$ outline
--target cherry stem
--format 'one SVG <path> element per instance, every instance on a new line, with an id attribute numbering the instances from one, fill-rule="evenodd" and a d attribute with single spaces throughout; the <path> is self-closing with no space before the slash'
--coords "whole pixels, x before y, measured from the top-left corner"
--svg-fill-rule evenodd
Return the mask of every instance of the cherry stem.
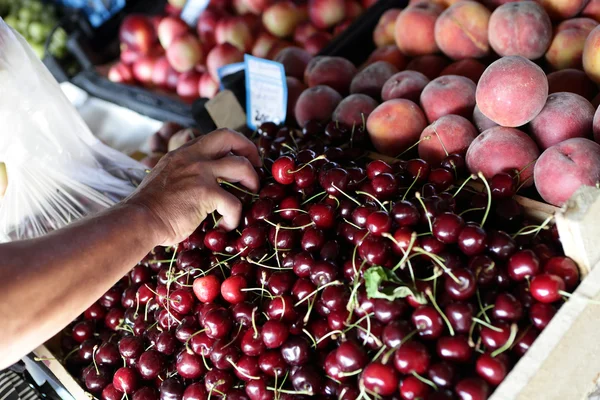
<path id="1" fill-rule="evenodd" d="M 403 252 L 403 256 L 400 260 L 395 267 L 392 268 L 392 272 L 398 268 L 405 269 L 401 266 L 406 263 L 408 259 L 410 253 L 413 248 L 417 236 L 415 232 L 412 233 L 409 243 L 406 250 L 401 247 L 399 243 L 390 233 L 384 232 L 382 236 L 394 242 L 397 247 Z"/>
<path id="2" fill-rule="evenodd" d="M 79 350 L 79 347 L 75 347 L 75 348 L 65 355 L 66 356 L 62 359 L 62 363 L 66 362 L 73 354 Z"/>
<path id="3" fill-rule="evenodd" d="M 421 169 L 419 169 L 416 176 L 415 177 L 412 182 L 407 189 L 404 194 L 401 200 L 404 201 L 407 195 L 412 189 L 414 185 L 415 185 L 419 178 L 421 173 Z"/>
<path id="4" fill-rule="evenodd" d="M 293 305 L 296 307 L 301 304 L 304 303 L 308 299 L 323 289 L 329 286 L 337 285 L 341 285 L 342 284 L 340 281 L 337 280 L 330 282 L 319 287 L 307 295 L 302 299 Z"/>
<path id="5" fill-rule="evenodd" d="M 267 385 L 267 389 L 271 391 L 278 392 L 285 394 L 300 395 L 313 396 L 314 394 L 313 392 L 303 391 L 296 391 L 284 389 L 279 389 L 274 387 L 268 386 Z"/>
<path id="6" fill-rule="evenodd" d="M 477 176 L 482 180 L 486 188 L 487 192 L 487 205 L 486 210 L 482 219 L 480 226 L 483 227 L 486 221 L 490 211 L 491 207 L 492 198 L 491 193 L 491 189 L 484 175 L 480 172 L 478 172 Z"/>
<path id="7" fill-rule="evenodd" d="M 413 372 L 411 374 L 417 379 L 423 383 L 431 387 L 436 391 L 438 390 L 438 388 L 436 384 L 432 381 L 427 379 L 420 375 L 415 371 L 411 371 Z"/>
<path id="8" fill-rule="evenodd" d="M 323 341 L 332 336 L 339 334 L 343 336 L 344 334 L 344 332 L 339 330 L 334 330 L 329 332 L 325 335 L 316 340 L 316 342 L 312 345 L 316 348 L 318 344 L 319 344 Z"/>
<path id="9" fill-rule="evenodd" d="M 95 370 L 97 375 L 100 375 L 99 371 L 98 366 L 95 359 L 95 355 L 98 349 L 98 345 L 94 345 L 92 352 L 92 359 Z"/>
<path id="10" fill-rule="evenodd" d="M 414 252 L 417 253 L 429 256 L 433 262 L 443 269 L 445 273 L 453 279 L 455 283 L 460 284 L 461 284 L 460 280 L 456 277 L 448 267 L 443 263 L 443 259 L 442 259 L 438 256 L 419 247 L 414 247 Z"/>
<path id="11" fill-rule="evenodd" d="M 479 289 L 477 289 L 476 293 L 477 301 L 478 299 L 478 304 L 482 314 L 487 322 L 490 323 L 491 323 L 491 321 L 486 312 L 486 308 L 483 307 L 483 305 L 480 294 Z M 493 308 L 493 304 L 491 307 Z"/>
<path id="12" fill-rule="evenodd" d="M 248 263 L 259 266 L 263 268 L 277 270 L 291 270 L 294 268 L 292 267 L 275 267 L 260 263 L 255 261 L 248 258 L 245 259 Z"/>
<path id="13" fill-rule="evenodd" d="M 318 345 L 317 341 L 314 337 L 307 329 L 303 328 L 302 330 L 309 338 L 313 344 L 313 347 L 315 347 L 315 349 Z"/>
<path id="14" fill-rule="evenodd" d="M 568 298 L 566 299 L 572 298 L 577 296 L 573 293 L 571 293 L 561 290 L 559 290 L 558 293 L 562 296 Z M 587 303 L 596 305 L 600 305 L 600 301 L 593 300 L 586 297 L 581 296 L 582 299 Z"/>
<path id="15" fill-rule="evenodd" d="M 307 166 L 314 162 L 318 160 L 326 159 L 326 157 L 323 153 L 322 155 L 316 157 L 308 162 L 304 164 L 299 168 L 295 170 L 291 171 L 287 170 L 289 174 L 293 174 L 298 172 Z"/>
<path id="16" fill-rule="evenodd" d="M 263 287 L 259 287 L 261 288 L 243 288 L 239 290 L 243 292 L 248 292 L 257 291 L 261 292 L 261 297 L 262 295 L 262 293 L 266 293 L 268 295 L 269 299 L 273 299 L 275 296 L 272 295 L 268 290 Z"/>
<path id="17" fill-rule="evenodd" d="M 461 190 L 466 186 L 469 181 L 476 178 L 476 176 L 474 175 L 470 175 L 460 186 L 454 194 L 453 197 L 456 197 Z"/>
<path id="18" fill-rule="evenodd" d="M 515 192 L 519 192 L 532 178 L 533 180 L 533 175 L 526 179 L 516 188 Z"/>
<path id="19" fill-rule="evenodd" d="M 439 268 L 436 266 L 435 265 L 433 275 L 429 277 L 421 279 L 417 279 L 422 282 L 435 281 L 441 276 L 442 276 L 444 272 Z"/>
<path id="20" fill-rule="evenodd" d="M 387 211 L 385 207 L 381 202 L 381 201 L 371 194 L 367 192 L 361 191 L 356 191 L 356 193 L 360 195 L 364 195 L 370 198 L 376 202 L 377 202 L 383 211 Z"/>
<path id="21" fill-rule="evenodd" d="M 292 211 L 299 212 L 307 214 L 308 212 L 302 209 L 290 208 L 287 208 L 283 209 L 279 209 L 273 212 L 278 213 Z"/>
<path id="22" fill-rule="evenodd" d="M 419 202 L 423 208 L 425 215 L 427 219 L 430 230 L 431 233 L 432 231 L 432 222 L 427 209 L 423 201 L 419 192 L 416 192 L 415 195 L 416 198 Z"/>
<path id="23" fill-rule="evenodd" d="M 321 192 L 316 194 L 312 196 L 300 204 L 303 205 L 304 205 L 308 203 L 316 198 L 325 194 L 325 195 L 328 194 L 324 191 Z"/>
<path id="24" fill-rule="evenodd" d="M 359 230 L 362 230 L 362 228 L 355 224 L 349 221 L 345 218 L 343 218 L 343 221 L 350 225 Z"/>
<path id="25" fill-rule="evenodd" d="M 383 345 L 375 355 L 372 359 L 372 362 L 374 362 L 388 349 L 386 345 Z"/>
<path id="26" fill-rule="evenodd" d="M 405 343 L 411 339 L 412 337 L 418 333 L 418 329 L 415 329 L 405 336 L 405 337 L 401 339 L 400 343 L 396 346 L 387 351 L 382 358 L 382 364 L 387 364 L 388 361 L 392 354 L 397 350 Z"/>
<path id="27" fill-rule="evenodd" d="M 416 142 L 412 145 L 396 156 L 393 158 L 398 159 L 403 155 L 408 152 L 416 146 L 418 146 L 419 143 L 424 140 L 430 140 L 431 138 L 431 136 L 430 135 L 423 137 L 423 138 Z"/>
<path id="28" fill-rule="evenodd" d="M 220 184 L 234 188 L 241 192 L 249 195 L 255 198 L 258 197 L 258 194 L 250 192 L 235 185 L 221 178 L 217 178 L 217 183 Z"/>
<path id="29" fill-rule="evenodd" d="M 350 200 L 352 201 L 359 206 L 363 205 L 357 200 L 340 189 L 334 184 L 332 182 L 332 187 L 336 189 L 337 191 L 341 193 Z"/>
<path id="30" fill-rule="evenodd" d="M 496 327 L 487 322 L 476 317 L 472 317 L 472 321 L 490 329 L 496 332 L 502 332 L 502 329 Z"/>
<path id="31" fill-rule="evenodd" d="M 254 380 L 258 380 L 261 378 L 259 377 L 249 375 L 239 368 L 232 360 L 228 358 L 227 361 L 228 362 L 231 364 L 234 369 L 242 375 L 249 379 Z"/>
<path id="32" fill-rule="evenodd" d="M 276 224 L 266 219 L 263 219 L 266 223 L 280 229 L 293 230 L 300 230 L 314 225 L 314 222 L 301 226 L 293 227 L 289 227 L 281 226 L 280 224 Z"/>
<path id="33" fill-rule="evenodd" d="M 440 315 L 448 327 L 451 336 L 455 335 L 454 329 L 453 329 L 452 325 L 437 303 L 435 299 L 435 297 L 429 288 L 425 289 L 425 294 L 429 297 L 431 302 L 433 306 Z"/>
<path id="34" fill-rule="evenodd" d="M 522 228 L 514 234 L 512 236 L 513 239 L 517 237 L 517 236 L 533 234 L 537 235 L 541 230 L 546 229 L 547 225 L 554 219 L 554 215 L 552 215 L 548 217 L 539 225 L 529 225 Z"/>
<path id="35" fill-rule="evenodd" d="M 340 372 L 338 375 L 341 377 L 349 377 L 357 375 L 361 373 L 363 369 L 359 369 L 354 371 L 348 372 Z"/>
<path id="36" fill-rule="evenodd" d="M 467 209 L 463 211 L 459 214 L 459 216 L 463 216 L 465 214 L 470 212 L 477 211 L 485 210 L 485 207 L 476 207 L 478 208 L 473 208 Z"/>
<path id="37" fill-rule="evenodd" d="M 491 357 L 495 357 L 504 352 L 510 349 L 515 339 L 518 332 L 518 325 L 513 323 L 510 328 L 510 335 L 506 343 L 502 346 L 493 352 L 491 353 Z"/>

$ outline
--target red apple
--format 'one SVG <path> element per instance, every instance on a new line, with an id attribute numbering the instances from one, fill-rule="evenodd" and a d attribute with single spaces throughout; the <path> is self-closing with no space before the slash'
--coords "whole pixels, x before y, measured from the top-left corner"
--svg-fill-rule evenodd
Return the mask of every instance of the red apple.
<path id="1" fill-rule="evenodd" d="M 132 69 L 133 76 L 136 80 L 144 85 L 152 85 L 152 77 L 155 64 L 157 60 L 156 58 L 148 56 L 141 57 L 133 64 Z"/>
<path id="2" fill-rule="evenodd" d="M 215 96 L 219 89 L 219 85 L 216 81 L 212 79 L 209 73 L 205 73 L 200 76 L 199 82 L 199 96 L 203 98 L 211 98 Z"/>
<path id="3" fill-rule="evenodd" d="M 299 11 L 297 6 L 293 3 L 289 1 L 283 1 L 273 5 L 266 9 L 262 16 L 262 20 L 264 27 L 272 34 L 280 38 L 284 38 L 292 36 L 299 22 Z"/>
<path id="4" fill-rule="evenodd" d="M 269 52 L 273 46 L 278 40 L 278 39 L 267 32 L 261 32 L 257 38 L 252 49 L 251 54 L 256 57 L 262 58 L 266 58 Z"/>
<path id="5" fill-rule="evenodd" d="M 219 79 L 217 71 L 221 66 L 244 61 L 244 54 L 234 46 L 228 43 L 220 44 L 214 47 L 209 53 L 206 60 L 206 65 L 209 73 L 213 80 L 219 83 Z"/>
<path id="6" fill-rule="evenodd" d="M 129 84 L 134 83 L 133 73 L 130 66 L 124 63 L 120 62 L 110 67 L 108 74 L 108 79 L 113 82 L 120 83 Z"/>
<path id="7" fill-rule="evenodd" d="M 246 0 L 246 2 L 250 12 L 256 15 L 260 15 L 275 1 L 271 0 Z"/>
<path id="8" fill-rule="evenodd" d="M 199 37 L 204 47 L 208 50 L 212 48 L 216 44 L 215 33 L 217 25 L 220 19 L 221 19 L 228 15 L 226 12 L 217 9 L 209 8 L 204 11 L 200 16 L 198 20 L 196 30 Z"/>
<path id="9" fill-rule="evenodd" d="M 199 41 L 193 34 L 186 34 L 173 40 L 167 51 L 166 55 L 169 62 L 174 69 L 179 72 L 186 72 L 192 70 L 196 64 L 203 62 L 203 51 Z"/>
<path id="10" fill-rule="evenodd" d="M 346 6 L 344 0 L 309 0 L 309 16 L 312 23 L 319 29 L 327 29 L 344 20 L 346 16 Z"/>
<path id="11" fill-rule="evenodd" d="M 175 38 L 181 36 L 189 31 L 187 24 L 179 18 L 175 17 L 164 17 L 159 24 L 157 30 L 158 38 L 160 43 L 164 49 L 167 49 Z"/>
<path id="12" fill-rule="evenodd" d="M 195 71 L 190 71 L 180 75 L 176 90 L 178 96 L 185 102 L 190 103 L 199 97 L 199 82 L 201 74 Z"/>
<path id="13" fill-rule="evenodd" d="M 132 14 L 126 17 L 120 26 L 119 37 L 120 42 L 126 45 L 128 49 L 143 54 L 148 54 L 157 41 L 156 31 L 150 19 L 144 16 Z"/>
<path id="14" fill-rule="evenodd" d="M 166 89 L 175 89 L 177 82 L 178 74 L 171 66 L 166 57 L 161 57 L 155 62 L 152 75 L 152 81 L 155 86 Z"/>
<path id="15" fill-rule="evenodd" d="M 237 17 L 227 17 L 220 20 L 216 26 L 215 37 L 217 44 L 229 43 L 237 47 L 241 52 L 248 52 L 252 50 L 253 39 L 251 31 L 244 18 L 235 16 Z"/>

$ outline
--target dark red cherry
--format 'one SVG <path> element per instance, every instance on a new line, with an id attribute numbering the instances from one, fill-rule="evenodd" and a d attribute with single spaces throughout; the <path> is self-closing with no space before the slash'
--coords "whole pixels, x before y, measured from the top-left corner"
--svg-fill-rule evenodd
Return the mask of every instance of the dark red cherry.
<path id="1" fill-rule="evenodd" d="M 529 311 L 530 320 L 537 329 L 543 330 L 549 323 L 552 318 L 553 318 L 557 311 L 553 305 L 549 304 L 536 302 L 531 307 Z"/>
<path id="2" fill-rule="evenodd" d="M 447 336 L 439 338 L 437 342 L 437 354 L 441 359 L 452 362 L 465 363 L 470 361 L 474 351 L 470 344 L 466 336 L 455 335 L 457 336 Z"/>
<path id="3" fill-rule="evenodd" d="M 475 368 L 478 375 L 490 384 L 496 386 L 502 382 L 508 373 L 508 367 L 503 357 L 493 357 L 488 353 L 484 353 L 478 357 Z"/>
<path id="4" fill-rule="evenodd" d="M 371 233 L 375 235 L 380 236 L 384 233 L 388 233 L 392 225 L 392 220 L 388 213 L 384 211 L 376 211 L 368 215 L 366 222 L 366 227 L 369 231 Z"/>
<path id="5" fill-rule="evenodd" d="M 261 334 L 263 342 L 268 349 L 274 349 L 280 347 L 287 339 L 289 335 L 289 329 L 287 325 L 283 322 L 274 320 L 270 320 L 263 325 Z"/>
<path id="6" fill-rule="evenodd" d="M 368 358 L 365 352 L 360 345 L 352 341 L 346 341 L 341 344 L 336 351 L 336 361 L 343 372 L 351 372 L 359 370 L 367 364 Z"/>
<path id="7" fill-rule="evenodd" d="M 490 393 L 490 389 L 488 384 L 482 379 L 473 377 L 474 378 L 467 378 L 463 379 L 456 384 L 455 389 L 456 393 L 460 399 L 479 400 L 486 400 Z"/>
<path id="8" fill-rule="evenodd" d="M 484 345 L 486 346 L 488 350 L 495 350 L 499 348 L 505 344 L 508 340 L 510 336 L 510 326 L 505 323 L 497 322 L 493 325 L 496 329 L 494 330 L 484 326 L 481 330 L 480 334 Z"/>
<path id="9" fill-rule="evenodd" d="M 451 213 L 442 213 L 435 217 L 432 226 L 433 228 L 432 233 L 437 239 L 443 243 L 448 244 L 456 243 L 461 232 L 464 226 L 464 220 L 458 215 Z"/>
<path id="10" fill-rule="evenodd" d="M 126 367 L 122 367 L 117 370 L 114 375 L 112 383 L 116 389 L 123 393 L 130 394 L 136 390 L 138 386 L 138 377 L 136 372 L 132 368 Z"/>
<path id="11" fill-rule="evenodd" d="M 203 363 L 201 357 L 194 353 L 190 351 L 189 353 L 185 348 L 182 352 L 177 355 L 176 362 L 176 368 L 178 373 L 182 378 L 189 379 L 198 379 L 206 370 Z"/>
<path id="12" fill-rule="evenodd" d="M 420 221 L 421 217 L 419 209 L 415 205 L 408 201 L 402 200 L 394 204 L 392 208 L 391 214 L 397 224 L 402 227 L 407 226 L 414 226 Z"/>
<path id="13" fill-rule="evenodd" d="M 580 279 L 579 270 L 575 262 L 571 259 L 567 257 L 551 257 L 544 265 L 543 269 L 545 273 L 556 275 L 562 278 L 565 284 L 566 290 L 571 291 L 578 285 Z"/>
<path id="14" fill-rule="evenodd" d="M 453 386 L 456 375 L 456 369 L 455 364 L 445 361 L 440 361 L 430 366 L 428 372 L 428 376 L 434 383 L 440 387 L 448 388 Z"/>
<path id="15" fill-rule="evenodd" d="M 429 367 L 430 361 L 430 355 L 426 347 L 422 343 L 415 341 L 409 341 L 402 345 L 394 354 L 394 365 L 397 371 L 403 374 L 412 374 L 413 372 L 421 375 L 426 373 Z"/>
<path id="16" fill-rule="evenodd" d="M 487 236 L 485 231 L 480 227 L 476 225 L 467 224 L 462 230 L 458 238 L 458 245 L 460 249 L 465 255 L 470 256 L 476 255 L 482 253 L 486 248 L 487 240 Z"/>
<path id="17" fill-rule="evenodd" d="M 565 290 L 565 284 L 563 279 L 556 275 L 545 273 L 534 276 L 530 283 L 530 292 L 534 299 L 542 303 L 552 303 L 561 300 L 562 294 Z"/>
<path id="18" fill-rule="evenodd" d="M 276 160 L 271 168 L 271 171 L 274 179 L 279 183 L 284 185 L 288 185 L 294 183 L 294 171 L 296 167 L 294 160 L 288 156 L 282 156 Z"/>
<path id="19" fill-rule="evenodd" d="M 394 394 L 398 387 L 398 377 L 396 372 L 392 366 L 388 365 L 384 365 L 378 362 L 373 362 L 366 366 L 363 371 L 361 377 L 361 386 L 364 386 L 368 390 L 379 395 L 385 396 L 389 396 Z"/>
<path id="20" fill-rule="evenodd" d="M 451 272 L 454 278 L 449 274 L 445 275 L 444 285 L 445 291 L 452 299 L 462 301 L 469 299 L 474 295 L 477 289 L 475 278 L 469 269 L 462 268 L 460 269 L 456 269 Z"/>
<path id="21" fill-rule="evenodd" d="M 532 250 L 522 250 L 513 254 L 510 258 L 507 265 L 507 271 L 511 279 L 515 281 L 522 281 L 529 277 L 532 277 L 538 273 L 540 268 L 538 258 Z"/>
<path id="22" fill-rule="evenodd" d="M 493 310 L 492 311 L 494 318 L 505 321 L 516 321 L 520 320 L 523 314 L 523 308 L 519 300 L 509 293 L 500 293 L 496 298 Z"/>
<path id="23" fill-rule="evenodd" d="M 414 376 L 406 376 L 401 380 L 399 387 L 400 395 L 403 400 L 413 400 L 429 398 L 432 388 Z"/>
<path id="24" fill-rule="evenodd" d="M 283 377 L 288 369 L 288 367 L 284 360 L 279 351 L 271 350 L 262 353 L 259 357 L 258 364 L 261 371 L 268 376 L 273 377 Z"/>
<path id="25" fill-rule="evenodd" d="M 398 191 L 398 183 L 396 179 L 392 174 L 388 173 L 382 173 L 374 177 L 371 181 L 371 185 L 374 191 L 375 195 L 378 199 L 385 200 L 391 199 Z"/>

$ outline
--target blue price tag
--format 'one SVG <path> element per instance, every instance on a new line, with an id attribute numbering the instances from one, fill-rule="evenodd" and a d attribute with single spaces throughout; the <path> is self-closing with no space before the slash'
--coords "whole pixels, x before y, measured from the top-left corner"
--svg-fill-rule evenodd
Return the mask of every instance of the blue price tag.
<path id="1" fill-rule="evenodd" d="M 245 69 L 245 63 L 243 62 L 238 62 L 240 63 L 235 63 L 229 64 L 219 68 L 217 71 L 218 76 L 220 81 L 220 89 L 223 90 L 224 88 L 222 82 L 222 81 L 224 77 Z"/>
<path id="2" fill-rule="evenodd" d="M 198 21 L 199 17 L 202 13 L 208 6 L 210 0 L 188 0 L 185 5 L 179 17 L 184 21 L 191 27 L 195 29 Z"/>
<path id="3" fill-rule="evenodd" d="M 246 107 L 247 121 L 247 125 L 252 129 L 256 129 L 264 122 L 272 122 L 278 124 L 284 122 L 286 118 L 288 90 L 284 68 L 282 64 L 274 61 L 259 58 L 246 54 L 244 58 L 245 62 Z"/>

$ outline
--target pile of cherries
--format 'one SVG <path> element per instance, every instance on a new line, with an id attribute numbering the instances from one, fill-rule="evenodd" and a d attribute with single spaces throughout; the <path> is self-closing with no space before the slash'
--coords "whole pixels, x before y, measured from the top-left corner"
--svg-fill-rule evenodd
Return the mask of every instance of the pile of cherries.
<path id="1" fill-rule="evenodd" d="M 450 154 L 437 166 L 418 159 L 390 163 L 369 160 L 355 147 L 336 147 L 336 139 L 349 132 L 332 123 L 324 129 L 312 123 L 300 133 L 265 123 L 258 132 L 266 165 L 259 170 L 263 185 L 258 195 L 224 181 L 223 187 L 240 198 L 244 206 L 243 223 L 232 233 L 218 228 L 219 215 L 210 216 L 191 236 L 175 248 L 156 248 L 66 330 L 63 339 L 66 365 L 92 395 L 106 400 L 185 399 L 246 399 L 255 400 L 319 398 L 328 399 L 478 400 L 487 398 L 551 320 L 566 297 L 580 282 L 576 263 L 563 255 L 556 230 L 547 220 L 541 224 L 528 221 L 521 206 L 512 197 L 518 185 L 518 171 L 509 171 L 487 180 L 466 175 L 463 155 Z"/>

